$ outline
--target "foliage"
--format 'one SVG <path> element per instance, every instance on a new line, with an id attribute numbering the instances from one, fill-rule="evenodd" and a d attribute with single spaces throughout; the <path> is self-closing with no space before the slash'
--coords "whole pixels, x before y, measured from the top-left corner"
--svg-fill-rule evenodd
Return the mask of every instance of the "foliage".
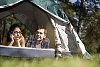
<path id="1" fill-rule="evenodd" d="M 83 28 L 83 32 L 84 31 L 86 30 L 85 34 L 83 38 L 85 44 L 88 45 L 87 48 L 90 52 L 95 53 L 100 53 L 100 51 L 96 51 L 100 48 L 100 28 L 99 19 L 95 17 L 91 16 L 93 17 L 88 17 L 86 18 L 87 20 L 84 25 L 84 27 L 85 27 L 87 28 Z M 88 22 L 87 23 L 87 21 L 88 21 Z M 90 49 L 90 47 L 91 47 L 91 48 Z"/>
<path id="2" fill-rule="evenodd" d="M 30 32 L 29 31 L 24 24 L 23 24 L 16 18 L 12 15 L 10 15 L 1 19 L 0 20 L 0 27 L 1 25 L 0 29 L 1 33 L 0 31 L 0 44 L 5 44 L 6 40 L 5 42 L 6 38 L 6 36 L 9 29 L 11 25 L 17 23 L 21 25 L 22 31 L 24 33 L 22 33 L 26 39 L 27 36 Z"/>
<path id="3" fill-rule="evenodd" d="M 70 20 L 72 24 L 75 28 L 82 41 L 83 41 L 85 45 L 87 50 L 92 53 L 100 53 L 100 10 L 99 8 L 95 8 L 98 3 L 94 1 L 89 2 L 89 0 L 84 1 L 82 0 L 80 1 L 82 2 L 78 2 L 78 0 L 74 3 L 74 4 L 67 1 L 67 2 L 64 0 L 59 0 L 61 1 L 61 5 L 65 12 L 69 18 L 69 20 Z M 77 20 L 73 18 L 77 18 L 79 20 Z M 89 5 L 86 5 L 87 2 Z"/>

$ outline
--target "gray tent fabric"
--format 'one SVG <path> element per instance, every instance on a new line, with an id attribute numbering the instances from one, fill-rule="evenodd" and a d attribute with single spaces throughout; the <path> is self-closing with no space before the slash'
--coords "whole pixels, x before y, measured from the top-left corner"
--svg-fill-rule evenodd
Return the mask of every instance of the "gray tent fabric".
<path id="1" fill-rule="evenodd" d="M 8 1 L 9 0 L 2 0 L 7 2 L 4 2 L 0 1 L 0 19 L 9 15 L 12 15 L 22 22 L 24 24 L 25 24 L 28 29 L 34 34 L 34 32 L 38 25 L 42 25 L 47 28 L 48 32 L 47 36 L 50 40 L 50 46 L 51 48 L 55 48 L 56 45 L 59 44 L 58 49 L 61 53 L 64 52 L 77 53 L 78 49 L 79 46 L 80 48 L 80 49 L 83 55 L 86 56 L 90 56 L 86 50 L 84 45 L 78 36 L 73 27 L 69 21 L 67 17 L 63 11 L 58 5 L 58 4 L 55 3 L 54 0 L 45 0 L 47 1 L 43 0 L 16 0 L 16 1 L 10 0 Z M 14 4 L 14 1 L 16 2 Z M 7 7 L 4 7 L 5 6 Z M 85 54 L 87 55 L 84 55 Z"/>

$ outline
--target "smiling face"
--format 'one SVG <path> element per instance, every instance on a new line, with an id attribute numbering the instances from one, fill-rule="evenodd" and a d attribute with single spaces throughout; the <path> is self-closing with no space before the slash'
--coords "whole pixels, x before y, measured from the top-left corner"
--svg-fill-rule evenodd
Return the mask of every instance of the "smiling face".
<path id="1" fill-rule="evenodd" d="M 21 31 L 19 27 L 17 27 L 13 30 L 15 31 L 12 31 L 12 33 L 14 37 L 15 40 L 18 40 L 21 36 L 21 34 L 22 36 Z"/>
<path id="2" fill-rule="evenodd" d="M 45 32 L 45 29 L 38 29 L 36 33 L 36 40 L 38 41 L 42 41 L 44 37 L 45 39 L 46 35 L 44 32 Z"/>

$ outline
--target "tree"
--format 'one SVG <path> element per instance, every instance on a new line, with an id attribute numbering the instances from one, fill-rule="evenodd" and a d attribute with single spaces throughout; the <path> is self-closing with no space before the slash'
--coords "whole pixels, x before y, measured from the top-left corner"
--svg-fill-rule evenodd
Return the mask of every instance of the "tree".
<path id="1" fill-rule="evenodd" d="M 86 47 L 88 51 L 92 53 L 96 53 L 99 52 L 100 54 L 99 48 L 100 50 L 100 23 L 99 25 L 100 21 L 100 8 L 96 5 L 100 2 L 97 0 L 85 0 L 87 1 L 82 0 L 80 1 L 78 0 L 74 3 L 65 2 L 65 0 L 61 0 L 62 7 L 69 18 L 69 19 L 75 28 L 81 39 L 85 44 Z M 76 17 L 77 19 L 75 20 L 74 18 Z M 74 14 L 75 12 L 75 16 Z"/>

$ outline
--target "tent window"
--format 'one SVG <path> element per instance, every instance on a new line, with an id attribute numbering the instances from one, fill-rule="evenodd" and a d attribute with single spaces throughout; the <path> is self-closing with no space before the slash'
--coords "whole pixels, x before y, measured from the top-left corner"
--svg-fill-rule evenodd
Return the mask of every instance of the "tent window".
<path id="1" fill-rule="evenodd" d="M 9 28 L 12 24 L 19 23 L 21 25 L 23 34 L 25 38 L 30 34 L 30 31 L 26 28 L 27 27 L 23 24 L 17 19 L 12 15 L 5 17 L 1 19 L 0 20 L 0 44 L 5 44 L 6 42 L 7 33 L 9 29 Z"/>

